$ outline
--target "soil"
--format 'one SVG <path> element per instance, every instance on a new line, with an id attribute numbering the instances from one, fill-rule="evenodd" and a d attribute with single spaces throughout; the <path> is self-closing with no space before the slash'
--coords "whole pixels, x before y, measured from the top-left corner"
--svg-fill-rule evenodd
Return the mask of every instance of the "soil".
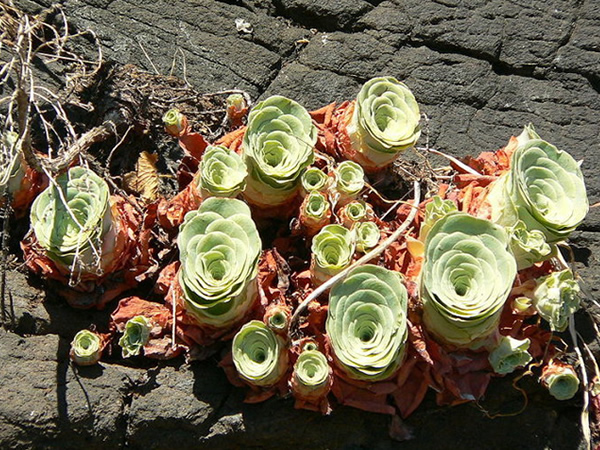
<path id="1" fill-rule="evenodd" d="M 106 65 L 79 96 L 94 106 L 93 111 L 75 111 L 79 133 L 110 118 L 130 133 L 105 169 L 115 177 L 131 169 L 141 151 L 158 153 L 163 193 L 167 195 L 175 189 L 174 173 L 182 151 L 162 130 L 160 117 L 171 107 L 179 107 L 190 119 L 194 128 L 213 140 L 227 130 L 223 125 L 223 99 L 231 89 L 244 90 L 254 102 L 273 94 L 287 95 L 312 110 L 334 101 L 352 99 L 366 80 L 376 75 L 392 75 L 408 84 L 428 118 L 423 137 L 430 146 L 459 157 L 499 148 L 531 121 L 540 135 L 581 160 L 591 205 L 600 202 L 600 12 L 594 0 L 473 1 L 437 0 L 197 0 L 191 3 L 183 0 L 65 0 L 60 3 L 75 29 L 93 28 L 102 44 Z M 115 302 L 102 311 L 71 309 L 22 268 L 18 242 L 28 227 L 26 219 L 10 219 L 12 264 L 7 276 L 6 328 L 0 331 L 0 448 L 120 448 L 327 448 L 364 449 L 406 448 L 572 449 L 585 448 L 580 422 L 583 400 L 581 392 L 571 401 L 557 402 L 530 376 L 518 381 L 527 398 L 513 387 L 514 376 L 494 379 L 483 402 L 442 408 L 435 405 L 433 392 L 406 422 L 414 438 L 401 444 L 388 438 L 389 417 L 338 406 L 329 417 L 294 409 L 292 399 L 273 399 L 257 405 L 244 404 L 244 391 L 230 385 L 217 365 L 218 355 L 206 361 L 187 364 L 181 358 L 165 363 L 110 358 L 95 367 L 75 368 L 68 361 L 69 343 L 76 332 L 93 324 L 105 328 Z M 576 314 L 576 327 L 591 350 L 599 356 L 595 324 L 599 320 L 600 280 L 600 208 L 594 208 L 570 241 L 584 293 L 584 308 Z M 34 14 L 51 5 L 49 0 L 17 0 L 14 5 Z M 117 140 L 97 144 L 88 151 L 103 165 Z M 251 24 L 252 32 L 237 31 L 235 22 L 239 17 Z M 432 164 L 443 165 L 444 161 L 432 159 Z"/>

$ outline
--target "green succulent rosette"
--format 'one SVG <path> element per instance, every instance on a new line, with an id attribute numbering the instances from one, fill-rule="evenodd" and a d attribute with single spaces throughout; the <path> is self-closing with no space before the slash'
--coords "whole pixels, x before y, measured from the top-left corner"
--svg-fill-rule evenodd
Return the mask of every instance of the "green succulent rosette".
<path id="1" fill-rule="evenodd" d="M 570 399 L 578 392 L 580 381 L 574 369 L 569 365 L 552 361 L 542 371 L 541 381 L 542 385 L 546 387 L 551 395 L 558 400 L 562 401 Z"/>
<path id="2" fill-rule="evenodd" d="M 150 338 L 150 331 L 152 328 L 151 322 L 145 317 L 140 315 L 128 320 L 125 326 L 122 337 L 119 339 L 118 343 L 122 350 L 122 356 L 126 358 L 139 355 L 144 346 L 147 344 Z"/>
<path id="3" fill-rule="evenodd" d="M 373 248 L 378 245 L 381 235 L 380 230 L 376 223 L 372 222 L 363 222 L 356 224 L 355 230 L 356 238 L 356 246 L 357 250 L 363 253 L 366 253 Z"/>
<path id="4" fill-rule="evenodd" d="M 327 189 L 330 179 L 328 175 L 320 169 L 315 167 L 311 167 L 304 171 L 301 177 L 301 185 L 305 193 L 310 193 L 315 191 L 322 192 Z"/>
<path id="5" fill-rule="evenodd" d="M 373 216 L 373 211 L 370 205 L 363 201 L 356 200 L 348 203 L 340 209 L 338 213 L 341 223 L 348 228 L 354 227 L 358 222 L 362 222 L 367 220 Z"/>
<path id="6" fill-rule="evenodd" d="M 509 249 L 509 238 L 504 228 L 484 219 L 479 219 L 463 213 L 454 213 L 445 216 L 437 221 L 430 231 L 425 242 L 425 253 L 421 276 L 421 295 L 423 304 L 424 322 L 428 330 L 441 341 L 462 348 L 470 348 L 490 335 L 497 327 L 502 308 L 511 290 L 516 274 L 516 263 Z"/>
<path id="7" fill-rule="evenodd" d="M 72 361 L 81 366 L 86 366 L 96 364 L 101 358 L 103 348 L 101 339 L 98 334 L 88 330 L 80 330 L 74 337 L 71 343 L 70 357 Z"/>
<path id="8" fill-rule="evenodd" d="M 314 350 L 306 350 L 301 353 L 295 363 L 291 381 L 291 385 L 295 396 L 301 398 L 311 398 L 326 395 L 330 388 L 332 372 L 326 357 L 323 353 L 316 349 Z"/>
<path id="9" fill-rule="evenodd" d="M 365 186 L 365 176 L 363 168 L 358 164 L 352 161 L 343 161 L 338 165 L 334 171 L 335 185 L 336 190 L 340 195 L 339 203 L 345 204 L 356 198 Z"/>
<path id="10" fill-rule="evenodd" d="M 511 373 L 518 368 L 526 365 L 533 359 L 528 351 L 530 344 L 530 339 L 521 340 L 515 339 L 509 336 L 503 336 L 500 340 L 498 344 L 489 355 L 488 359 L 494 371 L 499 374 L 506 374 Z"/>
<path id="11" fill-rule="evenodd" d="M 235 336 L 233 340 L 232 349 L 233 362 L 240 378 L 253 385 L 264 387 L 274 386 L 287 372 L 288 358 L 284 341 L 261 321 L 254 320 L 245 324 Z"/>
<path id="12" fill-rule="evenodd" d="M 315 284 L 319 285 L 348 266 L 351 262 L 355 251 L 356 246 L 354 233 L 342 226 L 338 225 L 326 225 L 313 239 L 311 248 L 312 254 L 312 261 L 311 265 L 312 273 L 312 277 Z"/>
<path id="13" fill-rule="evenodd" d="M 312 236 L 319 232 L 323 227 L 330 223 L 331 213 L 331 206 L 326 196 L 320 192 L 316 191 L 312 191 L 309 195 L 305 197 L 300 207 L 299 220 L 309 236 Z"/>
<path id="14" fill-rule="evenodd" d="M 195 184 L 202 198 L 215 197 L 228 197 L 232 198 L 236 196 L 244 190 L 246 183 L 246 178 L 248 174 L 246 165 L 240 156 L 236 153 L 223 146 L 208 146 L 204 152 L 200 163 L 198 172 L 195 178 Z"/>
<path id="15" fill-rule="evenodd" d="M 235 199 L 213 197 L 204 200 L 197 211 L 189 212 L 180 228 L 178 243 L 181 265 L 179 273 L 179 284 L 182 289 L 186 311 L 201 325 L 206 325 L 217 328 L 225 328 L 242 318 L 256 299 L 258 264 L 262 244 L 248 206 L 242 201 Z"/>
<path id="16" fill-rule="evenodd" d="M 407 292 L 399 273 L 374 265 L 366 265 L 353 269 L 346 278 L 338 283 L 331 289 L 326 327 L 336 364 L 350 379 L 372 382 L 384 380 L 392 376 L 402 364 L 406 350 L 407 332 Z"/>
<path id="17" fill-rule="evenodd" d="M 55 184 L 53 183 L 37 197 L 33 203 L 30 216 L 32 228 L 39 244 L 45 251 L 47 256 L 68 271 L 73 266 L 81 273 L 91 273 L 102 274 L 105 267 L 112 261 L 109 257 L 115 242 L 115 233 L 109 200 L 110 195 L 107 183 L 90 170 L 83 167 L 73 167 L 66 173 L 56 178 Z"/>
<path id="18" fill-rule="evenodd" d="M 550 324 L 550 328 L 554 331 L 563 331 L 567 328 L 569 317 L 579 309 L 580 305 L 580 297 L 579 299 L 580 288 L 571 271 L 568 269 L 561 271 L 552 273 L 537 280 L 537 286 L 534 292 L 533 300 L 534 306 L 542 318 Z"/>
<path id="19" fill-rule="evenodd" d="M 17 143 L 18 137 L 17 133 L 10 131 L 6 131 L 0 138 L 0 194 L 5 192 L 12 195 L 20 190 L 22 181 L 25 176 L 25 167 L 17 147 Z"/>
<path id="20" fill-rule="evenodd" d="M 245 196 L 252 203 L 258 206 L 270 207 L 284 204 L 297 193 L 301 175 L 314 160 L 314 148 L 317 138 L 317 130 L 305 108 L 293 100 L 280 96 L 272 96 L 256 105 L 251 111 L 248 118 L 248 126 L 243 139 L 243 151 L 249 174 Z"/>
<path id="21" fill-rule="evenodd" d="M 392 77 L 378 77 L 367 81 L 361 89 L 357 97 L 354 113 L 348 128 L 348 133 L 357 152 L 355 159 L 369 171 L 385 167 L 394 161 L 399 153 L 415 145 L 421 133 L 419 124 L 420 116 L 419 107 L 410 89 L 403 83 Z"/>
<path id="22" fill-rule="evenodd" d="M 584 181 L 579 165 L 569 154 L 538 138 L 528 138 L 537 134 L 526 133 L 519 138 L 520 144 L 512 155 L 510 170 L 499 179 L 492 188 L 488 197 L 492 210 L 492 221 L 505 226 L 513 226 L 519 219 L 524 222 L 528 230 L 538 230 L 544 233 L 547 242 L 552 244 L 566 239 L 584 219 L 589 209 L 589 205 Z"/>
<path id="23" fill-rule="evenodd" d="M 537 263 L 545 260 L 551 257 L 554 252 L 554 247 L 547 243 L 544 233 L 539 230 L 528 230 L 524 222 L 520 220 L 514 226 L 507 229 L 511 239 L 510 247 L 517 262 L 518 270 L 526 269 Z"/>
<path id="24" fill-rule="evenodd" d="M 421 226 L 419 237 L 419 240 L 424 241 L 427 237 L 429 231 L 438 220 L 447 215 L 458 211 L 456 204 L 450 200 L 445 200 L 436 195 L 432 199 L 425 207 L 425 213 L 424 220 Z"/>

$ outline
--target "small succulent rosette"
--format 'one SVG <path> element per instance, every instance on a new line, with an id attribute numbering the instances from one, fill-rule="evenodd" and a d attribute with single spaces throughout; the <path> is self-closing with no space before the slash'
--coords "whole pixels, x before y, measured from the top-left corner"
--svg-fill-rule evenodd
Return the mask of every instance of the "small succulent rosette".
<path id="1" fill-rule="evenodd" d="M 85 329 L 78 332 L 74 337 L 71 343 L 70 356 L 71 361 L 72 361 L 79 366 L 89 366 L 94 365 L 99 362 L 101 358 L 108 341 L 105 335 L 89 330 Z"/>
<path id="2" fill-rule="evenodd" d="M 133 200 L 110 195 L 108 184 L 93 172 L 85 167 L 74 167 L 58 177 L 34 201 L 30 215 L 31 229 L 21 245 L 23 249 L 27 266 L 34 272 L 46 278 L 59 281 L 58 291 L 74 306 L 84 308 L 95 306 L 101 308 L 120 293 L 137 283 L 136 277 L 146 270 L 149 256 L 144 250 L 149 235 L 141 233 L 141 215 L 132 204 Z"/>
<path id="3" fill-rule="evenodd" d="M 332 215 L 331 206 L 327 195 L 317 191 L 313 191 L 305 197 L 300 207 L 298 218 L 301 227 L 309 238 L 310 237 L 316 234 L 324 227 L 330 224 Z"/>
<path id="4" fill-rule="evenodd" d="M 311 248 L 312 254 L 311 265 L 310 269 L 311 273 L 311 278 L 315 286 L 321 285 L 331 277 L 350 265 L 356 249 L 355 235 L 352 231 L 340 225 L 333 224 L 323 227 L 319 233 L 313 237 Z"/>

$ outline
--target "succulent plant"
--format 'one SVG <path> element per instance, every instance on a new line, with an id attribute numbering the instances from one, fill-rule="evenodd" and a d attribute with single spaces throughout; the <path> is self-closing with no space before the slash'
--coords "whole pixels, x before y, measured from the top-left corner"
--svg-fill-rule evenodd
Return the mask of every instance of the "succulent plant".
<path id="1" fill-rule="evenodd" d="M 554 331 L 564 331 L 568 325 L 568 318 L 580 308 L 580 300 L 579 296 L 580 288 L 571 271 L 567 269 L 559 272 L 554 272 L 537 280 L 537 286 L 534 292 L 534 305 L 539 314 L 543 318 L 550 324 L 550 328 Z"/>
<path id="2" fill-rule="evenodd" d="M 516 263 L 509 249 L 509 238 L 504 228 L 484 219 L 479 219 L 463 213 L 449 214 L 438 220 L 429 232 L 425 244 L 425 257 L 422 269 L 421 292 L 425 325 L 440 341 L 452 344 L 458 347 L 470 347 L 487 337 L 496 329 L 502 308 L 511 290 L 516 274 Z"/>
<path id="3" fill-rule="evenodd" d="M 22 181 L 25 175 L 25 170 L 23 162 L 17 147 L 17 143 L 18 137 L 17 133 L 10 131 L 6 131 L 0 138 L 0 194 L 5 192 L 12 195 L 20 189 Z"/>
<path id="4" fill-rule="evenodd" d="M 261 321 L 254 320 L 245 324 L 235 336 L 233 340 L 232 349 L 233 362 L 241 379 L 253 385 L 265 387 L 273 386 L 284 376 L 287 370 L 288 358 L 284 341 Z"/>
<path id="5" fill-rule="evenodd" d="M 512 226 L 519 220 L 523 220 L 528 231 L 538 230 L 545 234 L 547 243 L 555 243 L 566 239 L 584 219 L 588 211 L 589 207 L 585 186 L 579 165 L 569 154 L 538 138 L 528 139 L 531 134 L 527 133 L 527 136 L 521 136 L 519 145 L 512 155 L 510 170 L 496 181 L 488 197 L 492 210 L 492 221 L 507 226 Z"/>
<path id="6" fill-rule="evenodd" d="M 195 184 L 202 198 L 215 197 L 234 197 L 244 190 L 246 183 L 246 178 L 248 174 L 246 165 L 239 155 L 223 146 L 208 146 L 203 154 L 195 180 Z"/>
<path id="7" fill-rule="evenodd" d="M 315 284 L 320 285 L 332 276 L 344 269 L 351 263 L 355 250 L 355 238 L 354 233 L 342 226 L 338 225 L 326 225 L 313 239 L 311 248 L 312 254 L 312 261 L 311 265 L 312 273 L 312 277 Z"/>
<path id="8" fill-rule="evenodd" d="M 310 193 L 314 191 L 318 191 L 321 192 L 327 189 L 330 179 L 327 174 L 320 169 L 315 167 L 310 167 L 302 174 L 301 179 L 301 184 L 303 189 L 305 193 Z"/>
<path id="9" fill-rule="evenodd" d="M 335 187 L 340 196 L 339 203 L 343 205 L 351 201 L 356 198 L 365 186 L 364 171 L 360 165 L 352 161 L 343 161 L 334 169 Z"/>
<path id="10" fill-rule="evenodd" d="M 392 77 L 378 77 L 370 80 L 365 83 L 358 94 L 352 119 L 347 129 L 356 151 L 354 159 L 362 165 L 367 171 L 373 171 L 385 167 L 395 160 L 400 152 L 414 146 L 420 135 L 420 129 L 419 125 L 420 115 L 419 108 L 414 96 L 407 86 Z"/>
<path id="11" fill-rule="evenodd" d="M 365 221 L 373 217 L 373 212 L 372 207 L 365 202 L 358 200 L 354 200 L 343 206 L 338 213 L 341 223 L 348 228 L 352 228 L 356 223 Z"/>
<path id="12" fill-rule="evenodd" d="M 295 363 L 291 381 L 290 383 L 294 392 L 294 395 L 298 398 L 313 398 L 323 396 L 328 393 L 330 388 L 332 371 L 325 355 L 317 349 L 302 351 Z"/>
<path id="13" fill-rule="evenodd" d="M 36 198 L 32 206 L 30 217 L 33 230 L 39 244 L 45 251 L 47 256 L 60 266 L 64 272 L 75 271 L 81 274 L 92 274 L 101 275 L 118 255 L 113 254 L 116 238 L 109 198 L 109 189 L 107 183 L 90 170 L 83 167 L 74 167 L 62 175 Z"/>
<path id="14" fill-rule="evenodd" d="M 234 199 L 213 197 L 203 201 L 198 210 L 189 212 L 180 228 L 178 243 L 180 254 L 181 268 L 179 272 L 179 282 L 184 295 L 184 304 L 188 313 L 193 316 L 200 325 L 207 325 L 218 328 L 227 327 L 243 317 L 256 298 L 256 279 L 262 244 L 248 207 L 244 202 Z"/>
<path id="15" fill-rule="evenodd" d="M 351 270 L 347 277 L 332 287 L 330 294 L 326 328 L 333 352 L 335 362 L 349 378 L 372 382 L 384 380 L 392 376 L 402 364 L 406 350 L 407 332 L 407 293 L 399 273 L 374 265 L 364 265 Z"/>
<path id="16" fill-rule="evenodd" d="M 244 135 L 243 144 L 244 157 L 249 173 L 245 195 L 250 202 L 258 206 L 270 207 L 282 205 L 296 195 L 302 174 L 315 158 L 313 149 L 317 138 L 317 131 L 308 112 L 299 103 L 281 96 L 272 96 L 256 105 L 249 114 L 248 127 Z"/>
<path id="17" fill-rule="evenodd" d="M 541 381 L 542 385 L 546 387 L 551 395 L 558 400 L 567 400 L 573 397 L 579 389 L 580 382 L 574 369 L 569 365 L 556 361 L 552 361 L 542 370 Z"/>
<path id="18" fill-rule="evenodd" d="M 89 330 L 80 330 L 74 337 L 71 343 L 70 357 L 73 362 L 80 366 L 86 366 L 96 364 L 101 358 L 103 348 L 101 337 L 96 333 Z"/>
<path id="19" fill-rule="evenodd" d="M 423 222 L 420 229 L 419 238 L 421 241 L 425 241 L 430 230 L 437 221 L 448 214 L 459 211 L 456 205 L 452 200 L 445 200 L 436 195 L 431 200 L 425 207 L 425 214 Z"/>
<path id="20" fill-rule="evenodd" d="M 363 253 L 366 253 L 377 245 L 379 242 L 381 235 L 379 227 L 373 222 L 362 222 L 355 225 L 356 240 L 356 244 L 357 250 Z"/>
<path id="21" fill-rule="evenodd" d="M 518 271 L 530 267 L 534 264 L 545 260 L 551 257 L 553 253 L 553 247 L 547 243 L 544 233 L 539 230 L 528 230 L 524 222 L 520 220 L 513 226 L 507 229 L 511 239 L 510 247 L 517 262 Z"/>
<path id="22" fill-rule="evenodd" d="M 188 126 L 187 118 L 177 109 L 171 109 L 164 114 L 162 118 L 166 131 L 173 136 L 177 137 L 183 134 L 186 130 Z"/>
<path id="23" fill-rule="evenodd" d="M 489 353 L 489 360 L 494 371 L 499 374 L 506 374 L 511 373 L 518 368 L 526 365 L 532 360 L 532 356 L 528 352 L 530 344 L 530 339 L 521 340 L 515 339 L 509 336 L 503 336 L 496 347 Z"/>
<path id="24" fill-rule="evenodd" d="M 119 340 L 119 345 L 122 349 L 122 356 L 126 358 L 139 355 L 144 347 L 148 342 L 150 338 L 150 331 L 152 328 L 151 322 L 145 317 L 139 314 L 126 322 L 122 337 Z"/>

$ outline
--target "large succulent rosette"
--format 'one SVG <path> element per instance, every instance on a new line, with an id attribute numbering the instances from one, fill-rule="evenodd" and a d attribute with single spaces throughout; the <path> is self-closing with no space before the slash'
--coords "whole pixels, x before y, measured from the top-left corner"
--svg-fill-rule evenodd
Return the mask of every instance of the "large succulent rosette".
<path id="1" fill-rule="evenodd" d="M 516 262 L 509 249 L 509 238 L 503 227 L 483 219 L 479 219 L 463 213 L 451 213 L 438 220 L 429 232 L 425 244 L 425 253 L 421 277 L 421 296 L 423 304 L 423 316 L 426 327 L 439 341 L 463 348 L 475 347 L 478 341 L 482 341 L 496 330 L 502 309 L 512 287 L 516 273 Z"/>
<path id="2" fill-rule="evenodd" d="M 45 251 L 46 256 L 52 260 L 63 273 L 71 273 L 83 278 L 101 276 L 108 271 L 118 256 L 115 252 L 117 236 L 112 209 L 109 201 L 110 195 L 107 183 L 90 170 L 83 167 L 74 167 L 60 177 L 36 198 L 32 206 L 30 218 L 32 228 L 38 243 Z"/>
<path id="3" fill-rule="evenodd" d="M 281 96 L 272 96 L 256 105 L 249 114 L 248 126 L 243 139 L 243 152 L 249 173 L 246 190 L 244 194 L 248 201 L 257 206 L 270 207 L 282 205 L 295 196 L 299 187 L 301 175 L 314 159 L 313 149 L 317 139 L 317 130 L 305 108 L 296 102 Z"/>
<path id="4" fill-rule="evenodd" d="M 178 237 L 181 265 L 178 281 L 183 293 L 185 310 L 201 325 L 206 325 L 216 328 L 225 328 L 243 317 L 256 298 L 258 262 L 262 245 L 255 224 L 250 215 L 250 210 L 244 202 L 234 199 L 212 197 L 205 200 L 197 211 L 189 212 L 186 216 Z"/>
<path id="5" fill-rule="evenodd" d="M 406 350 L 407 332 L 407 293 L 399 273 L 374 265 L 365 265 L 352 270 L 345 279 L 334 286 L 330 293 L 326 329 L 336 364 L 347 377 L 354 380 L 372 382 L 385 380 L 392 376 L 402 364 Z"/>
<path id="6" fill-rule="evenodd" d="M 497 181 L 491 190 L 488 199 L 492 209 L 491 218 L 494 222 L 510 227 L 520 220 L 524 222 L 528 230 L 538 230 L 544 233 L 548 243 L 554 243 L 566 239 L 584 219 L 588 211 L 589 207 L 585 186 L 579 165 L 569 154 L 538 138 L 529 139 L 524 136 L 519 138 L 520 145 L 512 155 L 510 170 Z"/>
<path id="7" fill-rule="evenodd" d="M 346 156 L 362 165 L 369 172 L 377 171 L 393 162 L 400 152 L 414 146 L 420 135 L 420 129 L 419 125 L 420 115 L 419 108 L 414 96 L 407 86 L 392 77 L 378 77 L 367 81 L 361 89 L 357 97 L 352 116 L 346 126 L 346 130 L 352 146 L 344 152 Z"/>

